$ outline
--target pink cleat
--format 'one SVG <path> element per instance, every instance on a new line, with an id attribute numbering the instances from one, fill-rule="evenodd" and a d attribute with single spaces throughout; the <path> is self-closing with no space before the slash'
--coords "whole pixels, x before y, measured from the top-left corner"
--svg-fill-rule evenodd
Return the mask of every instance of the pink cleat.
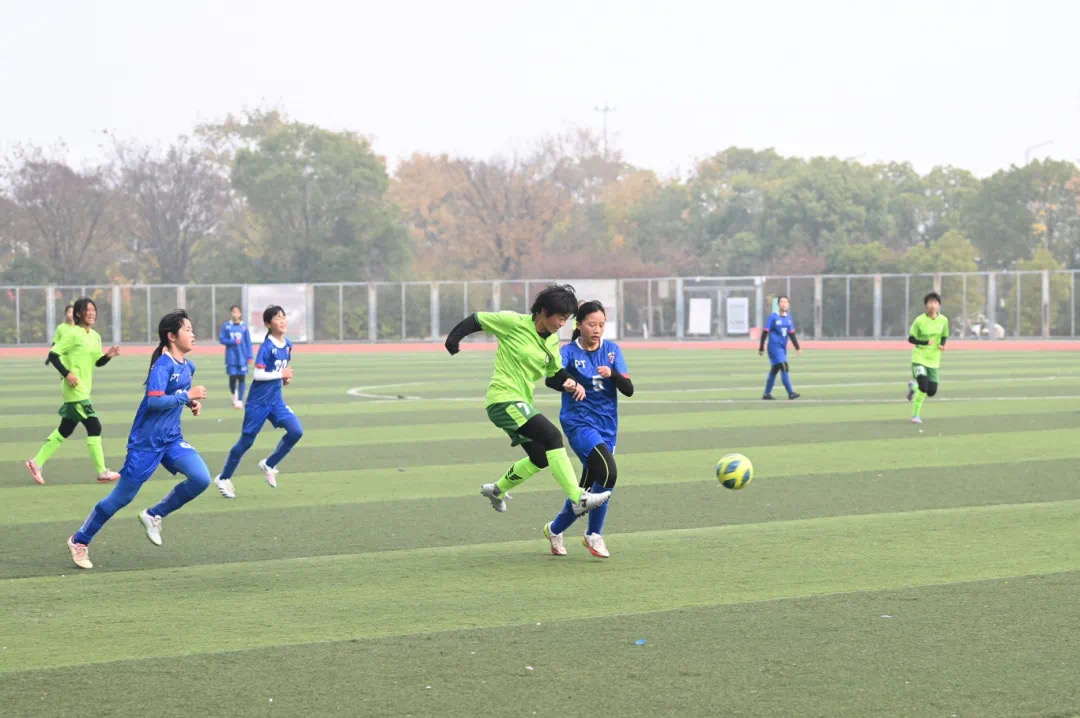
<path id="1" fill-rule="evenodd" d="M 45 482 L 42 470 L 33 459 L 29 459 L 24 463 L 36 483 L 43 485 Z"/>

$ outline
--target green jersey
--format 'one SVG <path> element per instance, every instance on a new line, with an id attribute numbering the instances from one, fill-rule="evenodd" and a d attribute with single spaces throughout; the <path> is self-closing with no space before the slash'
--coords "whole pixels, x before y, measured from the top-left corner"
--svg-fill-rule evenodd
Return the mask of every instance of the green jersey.
<path id="1" fill-rule="evenodd" d="M 72 327 L 63 335 L 58 343 L 50 351 L 59 355 L 61 363 L 80 380 L 77 386 L 71 387 L 65 379 L 62 383 L 63 398 L 65 403 L 85 401 L 90 398 L 93 372 L 97 362 L 103 354 L 101 336 L 92 328 L 85 330 L 79 327 Z"/>
<path id="2" fill-rule="evenodd" d="M 932 319 L 924 313 L 915 319 L 910 330 L 910 336 L 918 340 L 924 340 L 930 343 L 926 345 L 917 345 L 912 349 L 911 363 L 920 365 L 930 368 L 939 368 L 941 359 L 941 340 L 949 337 L 949 324 L 946 316 L 939 313 L 936 318 Z"/>
<path id="3" fill-rule="evenodd" d="M 52 339 L 52 346 L 58 344 L 65 334 L 74 329 L 74 326 L 65 322 L 58 325 L 55 330 Z"/>
<path id="4" fill-rule="evenodd" d="M 533 404 L 534 384 L 542 378 L 555 375 L 562 367 L 562 363 L 557 333 L 543 339 L 537 332 L 532 316 L 503 310 L 503 312 L 476 312 L 476 318 L 484 331 L 495 336 L 498 341 L 494 371 L 486 397 L 486 405 L 508 402 L 522 402 Z"/>

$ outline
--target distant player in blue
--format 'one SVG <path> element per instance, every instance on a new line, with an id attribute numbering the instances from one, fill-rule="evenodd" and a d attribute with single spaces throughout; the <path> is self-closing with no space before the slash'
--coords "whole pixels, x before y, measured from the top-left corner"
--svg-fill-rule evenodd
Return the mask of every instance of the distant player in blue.
<path id="1" fill-rule="evenodd" d="M 159 345 L 153 354 L 146 382 L 146 392 L 138 408 L 129 436 L 126 458 L 116 487 L 97 504 L 81 528 L 66 541 L 76 567 L 87 569 L 94 567 L 88 556 L 88 545 L 106 522 L 119 510 L 130 503 L 159 465 L 174 474 L 181 473 L 187 478 L 174 487 L 160 503 L 141 512 L 138 517 L 151 544 L 161 546 L 161 525 L 164 518 L 201 494 L 210 484 L 210 473 L 204 461 L 192 446 L 185 442 L 181 432 L 181 416 L 186 405 L 196 417 L 207 394 L 205 386 L 191 386 L 195 366 L 185 358 L 195 345 L 193 328 L 186 312 L 181 308 L 163 317 L 159 323 Z"/>
<path id="2" fill-rule="evenodd" d="M 581 303 L 576 314 L 575 340 L 561 348 L 563 365 L 572 378 L 587 389 L 585 398 L 577 402 L 569 392 L 563 394 L 560 422 L 564 433 L 583 466 L 580 486 L 595 493 L 613 490 L 617 479 L 617 467 L 613 456 L 616 446 L 618 423 L 618 392 L 631 397 L 634 391 L 620 347 L 613 342 L 603 339 L 606 316 L 604 308 L 598 300 Z M 582 542 L 595 557 L 608 558 L 610 554 L 602 537 L 602 529 L 611 500 L 589 512 L 587 531 Z M 567 555 L 562 534 L 576 519 L 572 503 L 567 499 L 561 512 L 543 528 L 554 556 Z"/>
<path id="3" fill-rule="evenodd" d="M 227 374 L 229 378 L 229 389 L 234 408 L 239 409 L 243 408 L 243 403 L 248 365 L 252 360 L 252 340 L 247 326 L 242 320 L 242 310 L 237 304 L 230 308 L 231 318 L 222 325 L 219 335 L 219 343 L 225 346 L 225 362 Z"/>
<path id="4" fill-rule="evenodd" d="M 789 314 L 789 299 L 785 296 L 779 296 L 776 310 L 769 317 L 761 332 L 759 347 L 759 355 L 764 355 L 767 340 L 770 368 L 762 400 L 773 400 L 772 392 L 777 374 L 781 375 L 782 381 L 790 400 L 798 399 L 800 395 L 794 391 L 790 379 L 787 358 L 787 346 L 789 338 L 798 355 L 802 355 L 795 332 L 795 326 Z"/>
<path id="5" fill-rule="evenodd" d="M 231 449 L 222 472 L 213 480 L 224 498 L 235 498 L 235 488 L 231 479 L 242 457 L 251 446 L 267 420 L 275 427 L 286 431 L 273 453 L 258 463 L 270 487 L 276 488 L 277 467 L 303 435 L 302 425 L 282 397 L 282 388 L 291 382 L 294 370 L 289 366 L 293 344 L 285 337 L 288 324 L 283 307 L 273 305 L 264 310 L 263 317 L 268 333 L 256 356 L 252 385 L 246 406 L 241 437 Z"/>

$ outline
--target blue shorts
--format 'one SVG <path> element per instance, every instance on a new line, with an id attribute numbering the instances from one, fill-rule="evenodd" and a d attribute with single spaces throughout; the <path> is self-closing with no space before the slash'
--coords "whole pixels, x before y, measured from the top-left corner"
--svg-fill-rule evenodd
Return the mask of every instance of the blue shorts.
<path id="1" fill-rule="evenodd" d="M 274 428 L 281 428 L 288 419 L 294 416 L 294 412 L 283 402 L 270 405 L 263 405 L 253 406 L 249 404 L 245 407 L 244 419 L 242 433 L 247 434 L 257 434 L 268 419 Z"/>
<path id="2" fill-rule="evenodd" d="M 153 451 L 136 450 L 128 449 L 124 464 L 119 472 L 124 481 L 133 481 L 140 484 L 148 480 L 160 464 L 172 474 L 185 473 L 184 467 L 190 467 L 193 461 L 203 462 L 203 460 L 192 446 L 182 439 L 177 439 L 159 450 Z"/>
<path id="3" fill-rule="evenodd" d="M 591 426 L 581 426 L 579 427 L 563 427 L 571 448 L 578 457 L 582 464 L 586 464 L 590 453 L 598 444 L 605 443 L 613 455 L 615 451 L 615 436 L 605 436 Z"/>
<path id="4" fill-rule="evenodd" d="M 227 376 L 246 376 L 248 370 L 246 363 L 241 365 L 226 364 Z"/>
<path id="5" fill-rule="evenodd" d="M 771 365 L 782 364 L 787 362 L 786 350 L 775 350 L 770 349 L 768 352 L 768 357 Z"/>

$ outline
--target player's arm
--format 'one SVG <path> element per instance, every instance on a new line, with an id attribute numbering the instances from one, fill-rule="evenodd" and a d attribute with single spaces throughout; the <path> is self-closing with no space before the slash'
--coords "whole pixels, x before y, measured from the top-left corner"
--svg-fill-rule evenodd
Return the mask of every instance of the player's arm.
<path id="1" fill-rule="evenodd" d="M 919 329 L 919 321 L 917 317 L 909 331 L 908 343 L 917 346 L 927 346 L 930 342 L 927 340 L 918 339 Z"/>
<path id="2" fill-rule="evenodd" d="M 182 390 L 172 394 L 165 394 L 171 372 L 171 366 L 166 363 L 154 364 L 147 379 L 147 409 L 153 411 L 168 411 L 177 407 L 181 407 L 192 401 L 188 391 Z"/>
<path id="3" fill-rule="evenodd" d="M 764 351 L 765 345 L 770 331 L 766 328 L 762 328 L 759 338 L 759 354 L 762 354 Z"/>
<path id="4" fill-rule="evenodd" d="M 476 313 L 470 315 L 457 324 L 450 332 L 444 345 L 450 355 L 454 355 L 460 351 L 460 341 L 471 334 L 485 330 L 479 321 Z"/>
<path id="5" fill-rule="evenodd" d="M 615 384 L 617 390 L 625 396 L 629 397 L 633 395 L 634 390 L 621 349 L 618 345 L 614 345 L 615 356 L 613 364 L 611 368 L 611 377 Z"/>
<path id="6" fill-rule="evenodd" d="M 66 378 L 70 372 L 63 364 L 60 358 L 60 355 L 54 351 L 50 351 L 47 358 L 47 362 L 56 368 L 62 378 Z"/>
<path id="7" fill-rule="evenodd" d="M 946 317 L 944 329 L 940 338 L 939 344 L 939 348 L 944 351 L 947 340 L 949 336 L 949 325 Z"/>
<path id="8" fill-rule="evenodd" d="M 794 327 L 789 332 L 788 336 L 793 346 L 797 352 L 801 351 Z"/>

